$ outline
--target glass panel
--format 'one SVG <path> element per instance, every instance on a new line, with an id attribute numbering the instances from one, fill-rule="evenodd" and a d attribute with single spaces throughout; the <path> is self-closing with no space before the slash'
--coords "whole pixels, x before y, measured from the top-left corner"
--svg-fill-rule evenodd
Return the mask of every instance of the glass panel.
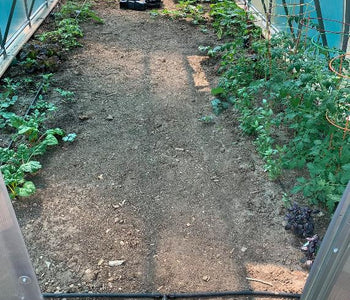
<path id="1" fill-rule="evenodd" d="M 338 0 L 331 1 L 327 0 L 320 0 L 322 15 L 324 22 L 325 30 L 327 34 L 327 41 L 330 48 L 334 47 L 341 48 L 341 43 L 343 36 L 343 24 L 342 24 L 344 12 L 344 0 Z M 274 0 L 273 3 L 274 8 L 272 14 L 272 22 L 278 29 L 290 32 L 290 27 L 297 28 L 297 22 L 290 22 L 288 25 L 288 19 L 286 13 L 288 9 L 288 15 L 297 16 L 301 14 L 300 7 L 300 3 L 307 3 L 303 6 L 305 14 L 313 19 L 313 23 L 317 23 L 317 17 L 315 9 L 312 8 L 314 1 L 306 0 L 302 1 L 298 0 Z M 270 0 L 252 0 L 251 4 L 265 16 L 264 5 L 268 8 Z M 309 32 L 310 38 L 318 32 L 312 30 Z M 287 8 L 283 7 L 283 3 L 287 3 Z M 319 40 L 319 37 L 315 39 Z"/>
<path id="2" fill-rule="evenodd" d="M 17 31 L 18 31 L 21 26 L 26 22 L 26 16 L 24 2 L 23 0 L 17 0 L 17 1 L 14 13 L 10 27 L 9 36 L 8 34 L 7 40 Z M 5 0 L 4 2 L 11 2 L 7 4 L 9 5 L 8 11 L 10 11 L 10 8 L 12 4 L 12 1 Z"/>
<path id="3" fill-rule="evenodd" d="M 2 0 L 4 1 L 0 1 L 0 27 L 2 34 L 4 34 L 7 23 L 8 18 L 12 3 L 12 0 Z"/>
<path id="4" fill-rule="evenodd" d="M 25 9 L 24 0 L 17 0 L 16 6 L 10 27 L 8 36 L 6 40 L 9 40 L 13 34 L 17 32 L 27 21 Z M 3 35 L 6 29 L 7 23 L 10 16 L 10 12 L 13 0 L 0 0 L 0 28 Z M 32 12 L 32 16 L 36 12 L 41 5 L 47 1 L 44 0 L 28 0 L 28 10 L 34 1 L 34 6 Z"/>
<path id="5" fill-rule="evenodd" d="M 36 12 L 36 11 L 42 4 L 46 2 L 45 0 L 33 0 L 35 1 L 34 6 L 33 12 L 32 14 Z M 30 0 L 29 2 L 31 2 Z"/>

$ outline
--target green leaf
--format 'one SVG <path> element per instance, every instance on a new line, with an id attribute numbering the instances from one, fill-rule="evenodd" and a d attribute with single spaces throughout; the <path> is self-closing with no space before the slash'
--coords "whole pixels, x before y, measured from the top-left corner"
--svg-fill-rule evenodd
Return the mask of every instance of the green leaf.
<path id="1" fill-rule="evenodd" d="M 44 142 L 45 144 L 49 146 L 57 145 L 58 143 L 58 141 L 56 137 L 52 134 L 49 134 L 45 137 Z"/>
<path id="2" fill-rule="evenodd" d="M 221 87 L 215 87 L 217 88 L 213 88 L 211 91 L 212 95 L 216 96 L 217 95 L 221 94 L 225 92 L 225 89 Z"/>
<path id="3" fill-rule="evenodd" d="M 22 197 L 26 197 L 31 195 L 35 193 L 36 192 L 36 188 L 33 182 L 29 181 L 26 181 L 23 185 L 22 187 L 18 188 L 17 194 Z"/>
<path id="4" fill-rule="evenodd" d="M 303 186 L 297 185 L 293 187 L 291 191 L 292 194 L 295 194 L 301 192 L 303 190 Z"/>
<path id="5" fill-rule="evenodd" d="M 55 129 L 50 129 L 46 130 L 45 134 L 50 135 L 57 135 L 62 136 L 64 135 L 64 131 L 60 128 L 53 128 Z"/>
<path id="6" fill-rule="evenodd" d="M 346 171 L 350 171 L 350 163 L 344 165 L 343 164 L 342 169 Z"/>
<path id="7" fill-rule="evenodd" d="M 330 172 L 328 175 L 328 180 L 332 183 L 336 183 L 337 181 L 337 180 L 334 174 Z"/>
<path id="8" fill-rule="evenodd" d="M 222 112 L 221 101 L 218 99 L 213 99 L 211 102 L 212 107 L 213 111 L 216 115 L 218 115 Z"/>
<path id="9" fill-rule="evenodd" d="M 66 142 L 73 142 L 75 139 L 77 135 L 75 134 L 77 133 L 71 133 L 62 138 L 63 141 Z"/>
<path id="10" fill-rule="evenodd" d="M 41 162 L 35 161 L 30 161 L 26 163 L 21 165 L 19 169 L 24 172 L 29 173 L 33 173 L 37 171 L 42 167 L 40 163 Z"/>
<path id="11" fill-rule="evenodd" d="M 34 130 L 36 130 L 36 128 L 28 126 L 20 126 L 18 132 L 16 132 L 20 135 L 28 133 Z"/>

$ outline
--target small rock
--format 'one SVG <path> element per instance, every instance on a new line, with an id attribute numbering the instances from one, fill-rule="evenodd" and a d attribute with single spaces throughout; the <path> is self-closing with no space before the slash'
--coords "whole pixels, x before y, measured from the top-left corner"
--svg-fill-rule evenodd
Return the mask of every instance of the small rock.
<path id="1" fill-rule="evenodd" d="M 186 150 L 183 148 L 175 148 L 176 151 L 180 151 L 184 152 Z"/>
<path id="2" fill-rule="evenodd" d="M 241 250 L 242 252 L 246 252 L 247 250 L 247 248 L 246 247 L 242 247 Z"/>
<path id="3" fill-rule="evenodd" d="M 203 281 L 208 282 L 210 280 L 210 276 L 203 276 L 202 279 Z"/>
<path id="4" fill-rule="evenodd" d="M 223 147 L 221 149 L 220 147 L 220 152 L 223 153 L 227 150 Z"/>
<path id="5" fill-rule="evenodd" d="M 108 264 L 110 267 L 119 266 L 123 265 L 124 263 L 125 265 L 125 260 L 115 260 L 113 261 L 109 261 Z"/>
<path id="6" fill-rule="evenodd" d="M 101 258 L 98 262 L 98 266 L 101 266 L 103 264 L 104 260 L 104 259 Z"/>
<path id="7" fill-rule="evenodd" d="M 108 115 L 106 118 L 106 120 L 112 120 L 115 118 L 111 115 Z"/>
<path id="8" fill-rule="evenodd" d="M 88 281 L 92 281 L 96 279 L 98 274 L 98 272 L 94 272 L 94 271 L 90 269 L 86 269 L 88 270 L 85 270 L 84 275 L 84 280 Z"/>
<path id="9" fill-rule="evenodd" d="M 115 210 L 116 209 L 120 208 L 120 205 L 116 204 L 112 204 L 112 206 Z"/>
<path id="10" fill-rule="evenodd" d="M 45 263 L 48 269 L 50 269 L 51 263 L 52 262 L 46 261 L 45 262 Z"/>
<path id="11" fill-rule="evenodd" d="M 124 241 L 120 241 L 120 245 L 123 246 L 125 245 L 125 242 Z"/>
<path id="12" fill-rule="evenodd" d="M 99 174 L 101 175 L 98 175 L 98 179 L 101 180 L 103 179 L 103 174 Z"/>
<path id="13" fill-rule="evenodd" d="M 80 115 L 78 116 L 79 120 L 84 121 L 89 119 L 91 118 L 87 115 Z"/>

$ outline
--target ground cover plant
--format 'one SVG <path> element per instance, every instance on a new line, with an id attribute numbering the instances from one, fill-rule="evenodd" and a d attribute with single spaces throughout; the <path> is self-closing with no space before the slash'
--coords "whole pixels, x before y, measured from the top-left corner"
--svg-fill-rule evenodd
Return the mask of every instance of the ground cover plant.
<path id="1" fill-rule="evenodd" d="M 49 146 L 53 146 L 58 144 L 57 136 L 64 136 L 63 130 L 59 128 L 46 128 L 45 123 L 48 113 L 55 110 L 55 106 L 43 100 L 42 94 L 36 103 L 30 106 L 30 110 L 23 115 L 13 111 L 13 107 L 19 99 L 15 94 L 16 90 L 11 84 L 11 80 L 8 80 L 6 85 L 1 91 L 0 95 L 1 99 L 1 109 L 0 116 L 1 128 L 4 133 L 8 133 L 9 141 L 9 145 L 0 148 L 0 155 L 1 171 L 4 177 L 5 183 L 9 190 L 11 197 L 23 196 L 28 196 L 34 193 L 36 189 L 34 183 L 27 179 L 27 175 L 36 173 L 42 166 L 36 157 L 44 154 Z"/>
<path id="2" fill-rule="evenodd" d="M 48 101 L 48 97 L 51 90 L 52 73 L 46 73 L 57 71 L 60 65 L 70 50 L 81 46 L 78 39 L 84 35 L 79 23 L 90 19 L 98 23 L 103 23 L 102 19 L 97 16 L 91 9 L 91 4 L 85 1 L 81 3 L 72 1 L 67 1 L 58 12 L 54 13 L 55 21 L 55 28 L 51 31 L 45 31 L 25 45 L 19 54 L 15 63 L 25 72 L 16 78 L 4 78 L 0 91 L 0 127 L 4 136 L 9 141 L 0 146 L 0 169 L 11 197 L 23 197 L 32 195 L 36 190 L 34 183 L 29 178 L 43 167 L 37 157 L 44 154 L 48 148 L 59 144 L 59 137 L 65 142 L 73 142 L 76 137 L 75 133 L 65 134 L 61 128 L 48 128 L 45 123 L 49 115 L 56 110 L 56 106 Z M 31 90 L 38 94 L 31 96 L 35 99 L 28 108 L 23 108 L 19 95 L 21 89 Z M 62 98 L 63 102 L 74 100 L 74 93 L 60 88 L 54 89 Z M 31 74 L 30 78 L 25 74 Z"/>
<path id="3" fill-rule="evenodd" d="M 207 12 L 206 5 L 211 1 L 185 0 L 183 1 L 179 1 L 177 5 L 176 4 L 176 9 L 167 9 L 167 8 L 160 10 L 152 10 L 150 13 L 152 17 L 160 16 L 164 16 L 173 19 L 190 19 L 192 23 L 196 25 L 205 24 L 208 20 L 208 19 L 205 13 Z"/>
<path id="4" fill-rule="evenodd" d="M 296 178 L 296 184 L 291 193 L 302 192 L 310 204 L 325 208 L 333 212 L 350 178 L 350 138 L 348 134 L 348 124 L 350 116 L 349 91 L 349 82 L 328 69 L 329 57 L 319 52 L 307 38 L 301 43 L 295 43 L 295 39 L 287 33 L 274 34 L 269 40 L 261 38 L 261 32 L 252 22 L 252 16 L 231 1 L 221 1 L 211 5 L 210 15 L 213 19 L 212 24 L 219 37 L 230 37 L 229 41 L 213 48 L 201 47 L 211 56 L 219 57 L 221 61 L 219 70 L 221 77 L 219 85 L 213 91 L 216 97 L 212 103 L 214 112 L 220 112 L 231 104 L 239 113 L 240 126 L 244 132 L 254 137 L 254 142 L 265 163 L 265 169 L 272 180 L 278 179 L 285 169 L 302 169 L 306 175 Z"/>

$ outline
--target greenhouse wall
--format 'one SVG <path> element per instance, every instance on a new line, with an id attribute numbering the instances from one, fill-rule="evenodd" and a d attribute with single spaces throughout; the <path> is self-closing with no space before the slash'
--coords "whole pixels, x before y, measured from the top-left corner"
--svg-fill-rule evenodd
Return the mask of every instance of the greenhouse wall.
<path id="1" fill-rule="evenodd" d="M 271 18 L 271 23 L 277 30 L 282 31 L 290 32 L 288 24 L 293 19 L 290 17 L 302 17 L 310 19 L 309 29 L 308 34 L 310 38 L 318 39 L 321 37 L 314 36 L 320 33 L 310 27 L 315 27 L 317 25 L 311 26 L 310 24 L 316 24 L 324 29 L 326 38 L 322 42 L 326 47 L 342 49 L 343 51 L 347 51 L 348 36 L 350 20 L 350 0 L 334 0 L 332 1 L 326 0 L 252 0 L 250 1 L 242 1 L 250 5 L 251 9 L 255 11 L 264 19 L 270 14 Z M 272 4 L 271 9 L 269 9 L 271 2 Z"/>
<path id="2" fill-rule="evenodd" d="M 1 0 L 0 3 L 0 76 L 1 76 L 14 57 L 23 45 L 31 36 L 56 4 L 59 0 Z"/>

